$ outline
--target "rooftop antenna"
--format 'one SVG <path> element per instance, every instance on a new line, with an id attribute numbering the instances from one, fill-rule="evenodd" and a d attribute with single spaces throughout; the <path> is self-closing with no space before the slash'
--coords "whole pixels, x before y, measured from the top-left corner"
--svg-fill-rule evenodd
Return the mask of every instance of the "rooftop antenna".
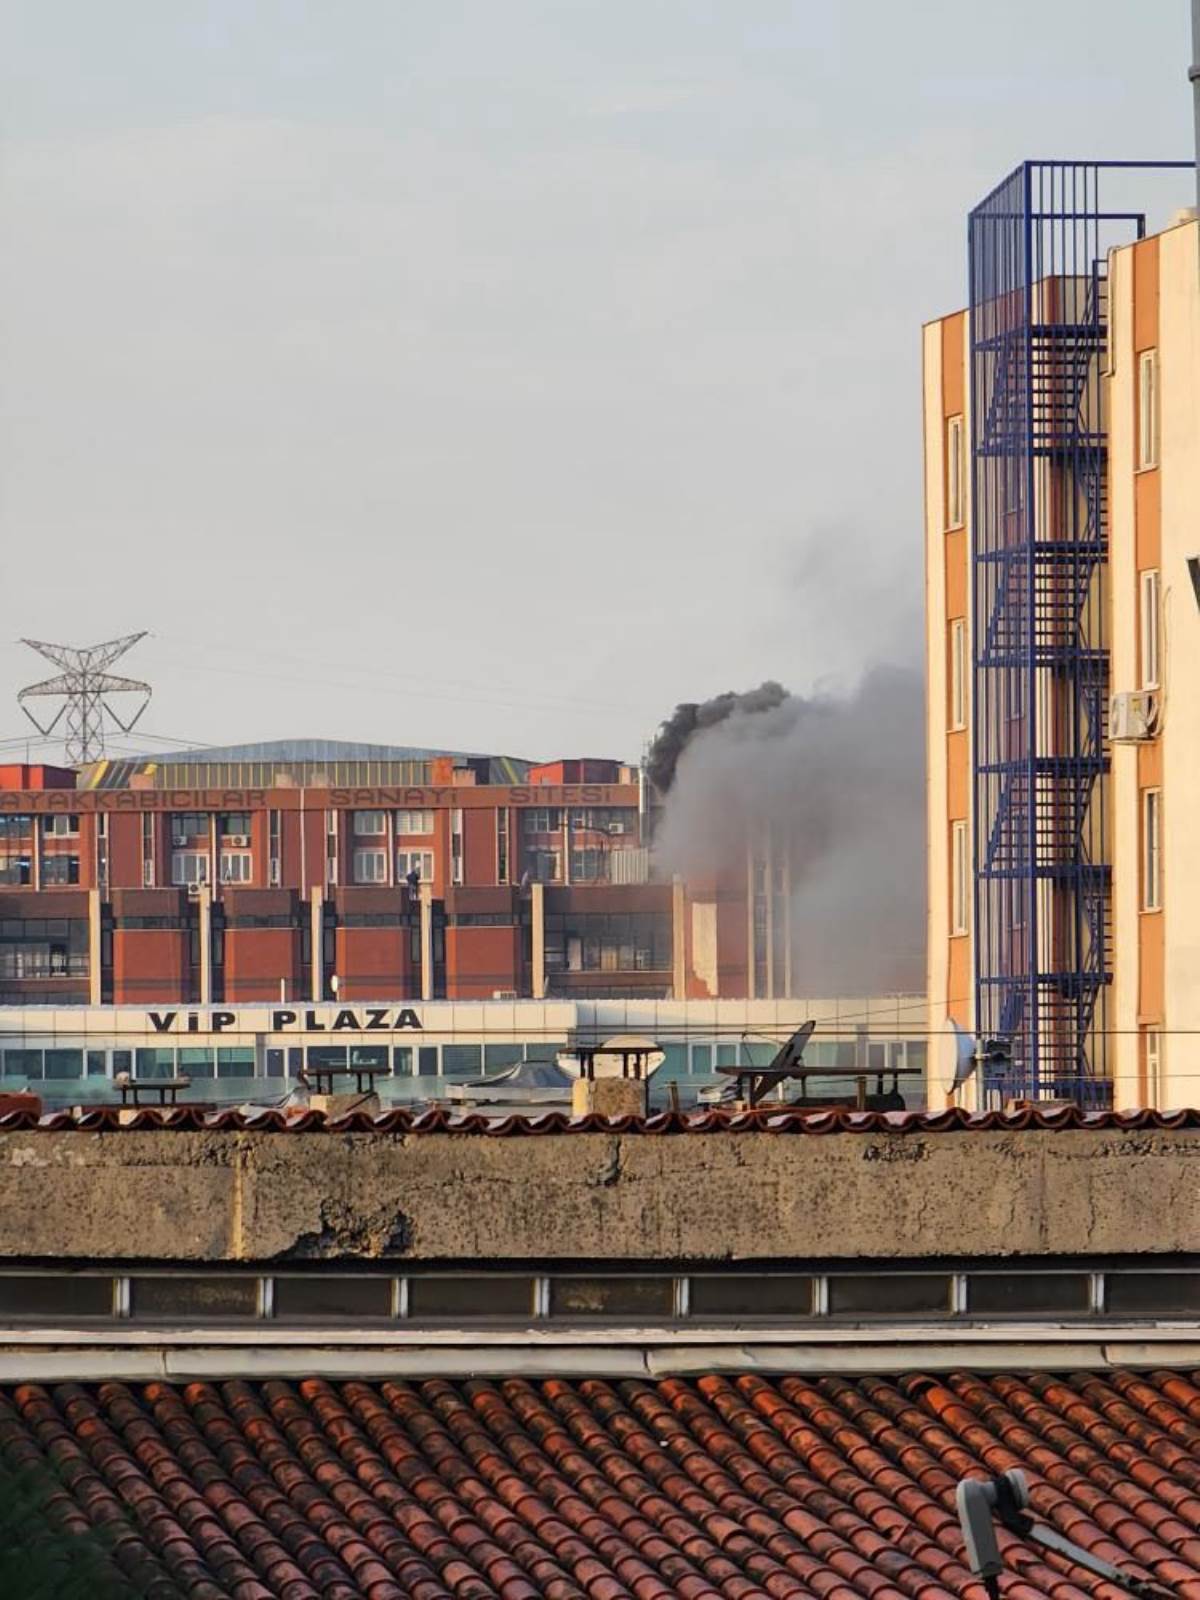
<path id="1" fill-rule="evenodd" d="M 144 712 L 153 694 L 149 683 L 111 674 L 106 669 L 147 635 L 143 631 L 91 646 L 79 648 L 29 639 L 20 640 L 61 669 L 58 675 L 25 687 L 19 692 L 18 703 L 40 734 L 47 739 L 65 717 L 64 748 L 67 765 L 82 766 L 102 757 L 105 747 L 105 720 L 109 717 L 124 734 L 132 731 Z M 36 698 L 55 698 L 63 701 L 53 719 L 43 727 L 25 701 Z M 127 722 L 116 713 L 106 697 L 118 694 L 140 694 L 144 699 Z"/>
<path id="2" fill-rule="evenodd" d="M 1020 1469 L 1010 1469 L 991 1480 L 967 1478 L 957 1483 L 956 1504 L 970 1571 L 982 1580 L 990 1600 L 1000 1600 L 999 1579 L 1005 1567 L 996 1532 L 997 1522 L 1011 1534 L 1037 1544 L 1123 1590 L 1137 1600 L 1173 1600 L 1175 1591 L 1113 1564 L 1082 1547 L 1028 1512 L 1030 1498 L 1026 1474 Z"/>

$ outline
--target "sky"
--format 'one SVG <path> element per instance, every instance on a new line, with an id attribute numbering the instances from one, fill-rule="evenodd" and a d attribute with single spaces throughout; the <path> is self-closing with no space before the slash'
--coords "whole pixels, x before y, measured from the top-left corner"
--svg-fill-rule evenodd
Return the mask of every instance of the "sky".
<path id="1" fill-rule="evenodd" d="M 1192 152 L 1188 0 L 991 0 L 825 0 L 55 0 L 0 0 L 0 538 L 8 560 L 0 660 L 0 740 L 24 735 L 17 689 L 50 671 L 17 637 L 83 644 L 147 628 L 121 668 L 153 682 L 154 700 L 130 749 L 308 735 L 543 757 L 588 754 L 633 759 L 674 704 L 775 678 L 798 692 L 850 690 L 871 665 L 919 659 L 922 593 L 920 323 L 964 303 L 966 210 L 1023 157 L 1188 157 Z"/>

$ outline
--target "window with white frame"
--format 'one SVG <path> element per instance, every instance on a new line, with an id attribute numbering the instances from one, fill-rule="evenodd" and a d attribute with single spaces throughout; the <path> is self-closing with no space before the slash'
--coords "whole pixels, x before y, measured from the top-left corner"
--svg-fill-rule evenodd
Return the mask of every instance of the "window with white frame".
<path id="1" fill-rule="evenodd" d="M 364 836 L 377 835 L 383 835 L 386 831 L 386 812 L 377 810 L 366 810 L 354 812 L 354 830 L 356 834 Z"/>
<path id="2" fill-rule="evenodd" d="M 404 880 L 415 872 L 420 882 L 432 882 L 434 874 L 433 867 L 433 852 L 428 850 L 398 850 L 396 858 L 397 881 Z"/>
<path id="3" fill-rule="evenodd" d="M 959 415 L 948 419 L 946 435 L 946 526 L 949 530 L 963 525 L 965 514 L 965 442 L 963 417 Z"/>
<path id="4" fill-rule="evenodd" d="M 210 859 L 207 853 L 188 851 L 176 851 L 172 857 L 172 884 L 176 886 L 188 886 L 208 883 L 210 879 Z"/>
<path id="5" fill-rule="evenodd" d="M 969 902 L 969 884 L 968 829 L 966 820 L 952 821 L 951 830 L 951 924 L 950 931 L 952 935 L 966 934 L 968 930 Z"/>
<path id="6" fill-rule="evenodd" d="M 353 856 L 354 883 L 359 884 L 378 884 L 387 882 L 387 853 L 383 850 L 364 849 L 354 851 Z"/>
<path id="7" fill-rule="evenodd" d="M 183 843 L 197 839 L 203 840 L 208 838 L 210 828 L 208 815 L 196 813 L 180 813 L 172 816 L 171 822 L 173 843 Z"/>
<path id="8" fill-rule="evenodd" d="M 557 807 L 546 808 L 530 808 L 522 811 L 524 833 L 550 833 L 559 831 L 562 826 L 562 809 Z"/>
<path id="9" fill-rule="evenodd" d="M 1143 792 L 1142 809 L 1142 910 L 1149 912 L 1160 910 L 1162 905 L 1161 860 L 1161 790 L 1148 789 Z"/>
<path id="10" fill-rule="evenodd" d="M 220 880 L 222 884 L 250 883 L 252 875 L 252 857 L 250 851 L 222 851 L 220 858 Z"/>
<path id="11" fill-rule="evenodd" d="M 1138 362 L 1138 469 L 1152 468 L 1158 465 L 1159 424 L 1159 383 L 1157 350 L 1148 350 L 1139 354 Z"/>
<path id="12" fill-rule="evenodd" d="M 398 836 L 416 836 L 433 834 L 434 828 L 434 813 L 430 810 L 400 810 L 395 813 L 395 831 Z"/>
<path id="13" fill-rule="evenodd" d="M 1162 1032 L 1158 1027 L 1148 1027 L 1143 1029 L 1143 1041 L 1145 1077 L 1148 1105 L 1157 1109 L 1165 1109 L 1165 1085 L 1163 1079 Z"/>
<path id="14" fill-rule="evenodd" d="M 967 682 L 966 619 L 959 618 L 952 621 L 950 627 L 950 726 L 952 730 L 960 730 L 966 727 L 967 713 Z"/>
<path id="15" fill-rule="evenodd" d="M 1160 643 L 1161 591 L 1159 570 L 1151 569 L 1142 572 L 1139 578 L 1140 648 L 1141 688 L 1148 690 L 1159 689 L 1161 680 Z"/>
<path id="16" fill-rule="evenodd" d="M 79 819 L 77 815 L 59 813 L 42 818 L 42 827 L 43 835 L 48 837 L 77 836 L 79 832 Z"/>
<path id="17" fill-rule="evenodd" d="M 451 883 L 460 886 L 464 881 L 464 850 L 463 811 L 456 808 L 450 813 L 450 849 Z"/>

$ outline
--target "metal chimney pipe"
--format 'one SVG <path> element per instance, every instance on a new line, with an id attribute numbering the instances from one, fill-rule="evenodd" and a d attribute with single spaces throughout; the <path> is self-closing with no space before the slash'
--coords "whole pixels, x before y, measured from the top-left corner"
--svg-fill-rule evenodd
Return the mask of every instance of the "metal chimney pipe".
<path id="1" fill-rule="evenodd" d="M 1193 64 L 1188 73 L 1193 88 L 1195 135 L 1195 153 L 1197 161 L 1197 204 L 1200 208 L 1200 0 L 1192 0 L 1192 44 Z"/>

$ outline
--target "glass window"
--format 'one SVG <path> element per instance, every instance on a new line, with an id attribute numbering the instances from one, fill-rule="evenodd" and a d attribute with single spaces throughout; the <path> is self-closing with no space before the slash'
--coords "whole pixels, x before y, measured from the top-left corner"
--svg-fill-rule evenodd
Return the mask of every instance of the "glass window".
<path id="1" fill-rule="evenodd" d="M 304 1320 L 313 1319 L 354 1322 L 392 1317 L 393 1279 L 389 1277 L 350 1277 L 322 1272 L 312 1276 L 277 1276 L 274 1280 L 274 1315 L 277 1320 Z"/>
<path id="2" fill-rule="evenodd" d="M 207 838 L 209 834 L 209 818 L 207 814 L 181 813 L 172 817 L 172 838 L 174 843 L 184 843 L 197 838 Z M 152 820 L 147 813 L 147 820 Z"/>
<path id="3" fill-rule="evenodd" d="M 951 924 L 950 931 L 952 935 L 966 934 L 968 930 L 970 870 L 968 856 L 968 842 L 967 821 L 952 821 L 951 828 Z"/>
<path id="4" fill-rule="evenodd" d="M 75 854 L 48 854 L 42 860 L 42 881 L 47 886 L 74 884 L 79 883 L 80 869 L 80 857 Z"/>
<path id="5" fill-rule="evenodd" d="M 68 1321 L 88 1317 L 109 1317 L 113 1315 L 114 1297 L 113 1278 L 101 1276 L 13 1274 L 0 1276 L 0 1319 L 10 1321 L 54 1318 Z"/>
<path id="6" fill-rule="evenodd" d="M 395 813 L 395 831 L 398 836 L 412 836 L 433 834 L 434 828 L 434 813 L 430 810 L 400 810 Z"/>
<path id="7" fill-rule="evenodd" d="M 1005 1315 L 1088 1312 L 1090 1302 L 1090 1285 L 1087 1273 L 1030 1273 L 969 1274 L 967 1280 L 967 1311 L 975 1315 Z"/>
<path id="8" fill-rule="evenodd" d="M 345 1070 L 347 1063 L 347 1046 L 312 1046 L 308 1047 L 307 1063 L 310 1070 Z"/>
<path id="9" fill-rule="evenodd" d="M 443 1074 L 448 1077 L 479 1077 L 482 1073 L 482 1048 L 478 1045 L 465 1045 L 445 1044 L 442 1049 L 442 1066 Z"/>
<path id="10" fill-rule="evenodd" d="M 966 727 L 967 713 L 967 685 L 966 620 L 959 617 L 950 623 L 950 726 L 953 731 Z"/>
<path id="11" fill-rule="evenodd" d="M 4 1077 L 17 1077 L 27 1079 L 41 1079 L 43 1075 L 42 1051 L 31 1049 L 6 1049 L 4 1053 Z"/>
<path id="12" fill-rule="evenodd" d="M 252 854 L 248 851 L 222 851 L 220 858 L 220 868 L 221 882 L 225 884 L 248 883 L 252 877 Z"/>
<path id="13" fill-rule="evenodd" d="M 87 1050 L 86 1055 L 86 1075 L 90 1077 L 106 1077 L 106 1069 L 105 1052 L 101 1050 Z"/>
<path id="14" fill-rule="evenodd" d="M 214 1075 L 214 1053 L 212 1048 L 192 1047 L 182 1047 L 178 1053 L 179 1074 L 192 1079 L 212 1079 Z"/>
<path id="15" fill-rule="evenodd" d="M 45 837 L 62 837 L 77 836 L 79 832 L 79 816 L 60 814 L 42 817 L 42 832 Z"/>
<path id="16" fill-rule="evenodd" d="M 1158 418 L 1159 410 L 1158 355 L 1156 350 L 1147 350 L 1140 354 L 1138 360 L 1138 468 L 1144 469 L 1156 466 L 1158 462 Z"/>
<path id="17" fill-rule="evenodd" d="M 1147 570 L 1140 573 L 1139 586 L 1141 688 L 1153 691 L 1160 686 L 1160 626 L 1161 604 L 1160 575 L 1158 570 Z"/>
<path id="18" fill-rule="evenodd" d="M 249 1077 L 254 1076 L 255 1064 L 255 1053 L 252 1045 L 238 1047 L 218 1047 L 216 1054 L 217 1058 L 217 1079 Z"/>
<path id="19" fill-rule="evenodd" d="M 386 852 L 382 850 L 356 850 L 353 855 L 354 873 L 355 884 L 375 884 L 387 882 L 387 859 Z"/>
<path id="20" fill-rule="evenodd" d="M 349 1067 L 374 1068 L 388 1068 L 388 1048 L 384 1045 L 353 1045 L 349 1046 Z"/>
<path id="21" fill-rule="evenodd" d="M 231 1276 L 148 1276 L 131 1278 L 131 1315 L 136 1318 L 212 1320 L 230 1317 L 252 1317 L 258 1313 L 258 1283 L 256 1278 Z"/>
<path id="22" fill-rule="evenodd" d="M 965 458 L 963 417 L 959 415 L 948 419 L 946 431 L 946 527 L 952 529 L 962 526 L 964 521 L 965 501 Z"/>
<path id="23" fill-rule="evenodd" d="M 141 1078 L 172 1078 L 176 1076 L 174 1048 L 162 1047 L 147 1047 L 136 1049 L 136 1077 Z"/>
<path id="24" fill-rule="evenodd" d="M 375 810 L 368 810 L 354 812 L 354 830 L 356 834 L 365 836 L 370 835 L 381 835 L 386 833 L 387 823 L 386 812 Z"/>
<path id="25" fill-rule="evenodd" d="M 1178 1315 L 1193 1318 L 1200 1312 L 1200 1274 L 1184 1272 L 1158 1272 L 1112 1271 L 1105 1274 L 1105 1307 L 1108 1312 L 1136 1315 Z"/>
<path id="26" fill-rule="evenodd" d="M 251 821 L 249 813 L 228 813 L 221 817 L 219 823 L 219 832 L 222 837 L 234 836 L 248 839 L 251 831 Z"/>
<path id="27" fill-rule="evenodd" d="M 881 1274 L 877 1275 L 831 1275 L 828 1280 L 829 1310 L 832 1315 L 927 1314 L 945 1317 L 950 1311 L 950 1276 L 942 1274 Z"/>
<path id="28" fill-rule="evenodd" d="M 523 1047 L 519 1044 L 502 1044 L 500 1045 L 484 1045 L 483 1050 L 484 1059 L 483 1066 L 485 1073 L 498 1073 L 514 1065 L 523 1059 Z"/>
<path id="29" fill-rule="evenodd" d="M 418 881 L 431 882 L 433 878 L 433 852 L 428 850 L 399 850 L 397 854 L 397 880 L 408 879 L 410 875 L 415 873 Z"/>
<path id="30" fill-rule="evenodd" d="M 413 1277 L 408 1279 L 408 1315 L 413 1319 L 455 1318 L 531 1318 L 534 1311 L 534 1281 L 532 1277 L 482 1275 Z"/>
<path id="31" fill-rule="evenodd" d="M 569 1276 L 552 1279 L 550 1287 L 550 1307 L 552 1315 L 560 1317 L 598 1317 L 610 1319 L 649 1318 L 668 1319 L 674 1315 L 674 1283 L 671 1277 L 632 1276 L 626 1277 Z"/>
<path id="32" fill-rule="evenodd" d="M 44 1075 L 46 1079 L 75 1079 L 83 1076 L 83 1053 L 81 1049 L 47 1049 L 44 1054 Z"/>
<path id="33" fill-rule="evenodd" d="M 1161 791 L 1157 789 L 1148 789 L 1143 792 L 1142 840 L 1142 910 L 1147 911 L 1159 911 L 1162 905 L 1161 882 Z"/>
<path id="34" fill-rule="evenodd" d="M 208 883 L 210 878 L 209 857 L 206 853 L 176 851 L 172 857 L 172 885 L 183 886 Z"/>
<path id="35" fill-rule="evenodd" d="M 399 1047 L 393 1047 L 392 1054 L 392 1071 L 394 1076 L 412 1076 L 412 1061 L 413 1053 L 411 1047 Z"/>
<path id="36" fill-rule="evenodd" d="M 806 1317 L 812 1314 L 813 1278 L 806 1275 L 699 1276 L 691 1278 L 689 1301 L 691 1315 L 695 1317 L 767 1316 Z"/>

